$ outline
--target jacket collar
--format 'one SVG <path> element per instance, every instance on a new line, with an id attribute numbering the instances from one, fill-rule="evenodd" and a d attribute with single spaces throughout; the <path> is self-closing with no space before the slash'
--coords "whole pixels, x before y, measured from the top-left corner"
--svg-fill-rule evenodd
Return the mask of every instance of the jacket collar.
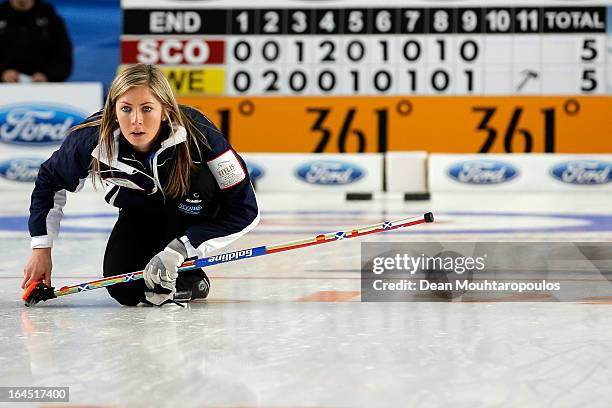
<path id="1" fill-rule="evenodd" d="M 113 133 L 114 143 L 113 156 L 109 164 L 108 159 L 107 150 L 105 145 L 99 144 L 95 147 L 91 154 L 91 156 L 97 159 L 99 158 L 100 162 L 129 174 L 132 174 L 137 170 L 132 167 L 118 160 L 119 150 L 119 143 L 121 132 L 120 128 L 117 128 Z M 176 126 L 167 138 L 163 140 L 159 149 L 155 152 L 155 156 L 157 156 L 162 152 L 170 147 L 177 145 L 180 143 L 186 142 L 187 138 L 185 128 L 181 126 Z"/>

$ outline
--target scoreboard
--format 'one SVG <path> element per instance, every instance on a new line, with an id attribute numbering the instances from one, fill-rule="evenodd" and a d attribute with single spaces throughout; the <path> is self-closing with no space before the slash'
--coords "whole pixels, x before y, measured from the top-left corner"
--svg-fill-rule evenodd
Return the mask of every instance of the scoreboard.
<path id="1" fill-rule="evenodd" d="M 582 2 L 582 6 L 567 7 L 567 2 L 543 1 L 541 5 L 521 0 L 512 5 L 498 0 L 466 1 L 452 8 L 435 1 L 384 0 L 374 6 L 365 0 L 341 1 L 287 1 L 193 0 L 123 0 L 122 64 L 146 63 L 157 64 L 163 68 L 181 102 L 197 106 L 215 120 L 239 151 L 296 152 L 371 152 L 391 150 L 426 150 L 432 152 L 551 152 L 592 153 L 612 151 L 611 97 L 612 7 L 604 3 Z"/>

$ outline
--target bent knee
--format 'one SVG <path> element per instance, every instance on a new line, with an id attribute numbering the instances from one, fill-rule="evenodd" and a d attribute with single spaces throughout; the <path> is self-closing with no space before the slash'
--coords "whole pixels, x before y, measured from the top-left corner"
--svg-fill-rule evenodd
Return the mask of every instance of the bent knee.
<path id="1" fill-rule="evenodd" d="M 120 284 L 115 287 L 107 287 L 108 292 L 112 298 L 122 305 L 129 306 L 135 306 L 139 304 L 144 296 L 144 291 L 137 288 L 123 288 L 119 286 L 124 285 L 128 286 L 126 284 Z"/>

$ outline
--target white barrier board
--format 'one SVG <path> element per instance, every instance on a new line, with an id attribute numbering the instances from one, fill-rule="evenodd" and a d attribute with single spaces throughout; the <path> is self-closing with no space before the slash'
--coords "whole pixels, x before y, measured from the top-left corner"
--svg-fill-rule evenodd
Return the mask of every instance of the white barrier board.
<path id="1" fill-rule="evenodd" d="M 291 192 L 302 191 L 374 192 L 382 191 L 383 165 L 383 155 L 378 153 L 366 154 L 282 154 L 250 153 L 242 155 L 247 164 L 248 169 L 259 191 Z"/>
<path id="2" fill-rule="evenodd" d="M 31 190 L 40 165 L 44 161 L 60 146 L 69 129 L 79 123 L 102 107 L 103 88 L 101 83 L 46 83 L 44 84 L 0 84 L 0 191 L 18 190 Z"/>
<path id="3" fill-rule="evenodd" d="M 544 191 L 548 192 L 579 191 L 612 191 L 612 155 L 511 154 L 461 155 L 432 154 L 429 159 L 429 187 L 431 191 Z"/>

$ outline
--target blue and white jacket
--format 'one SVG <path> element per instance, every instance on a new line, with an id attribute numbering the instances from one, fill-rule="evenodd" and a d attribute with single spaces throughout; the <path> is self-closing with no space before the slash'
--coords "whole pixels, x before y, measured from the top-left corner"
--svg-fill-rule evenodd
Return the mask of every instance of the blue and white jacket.
<path id="1" fill-rule="evenodd" d="M 166 182 L 171 166 L 173 146 L 183 143 L 188 143 L 185 128 L 165 129 L 167 137 L 161 141 L 159 148 L 144 162 L 138 159 L 133 149 L 117 129 L 114 134 L 115 149 L 113 158 L 109 164 L 104 146 L 98 145 L 99 127 L 87 127 L 70 133 L 56 152 L 41 165 L 32 195 L 30 210 L 29 227 L 33 248 L 51 247 L 58 234 L 67 192 L 77 192 L 82 188 L 88 176 L 92 158 L 101 155 L 101 175 L 106 193 L 105 198 L 108 203 L 127 212 L 156 209 L 176 211 L 179 220 L 185 224 L 185 234 L 179 238 L 185 244 L 189 256 L 202 257 L 231 243 L 255 227 L 259 221 L 259 211 L 255 195 L 245 163 L 211 121 L 197 110 L 182 106 L 183 111 L 193 118 L 206 138 L 210 147 L 200 146 L 201 158 L 193 145 L 190 149 L 195 166 L 192 170 L 189 194 L 174 200 L 165 196 L 162 187 Z"/>

